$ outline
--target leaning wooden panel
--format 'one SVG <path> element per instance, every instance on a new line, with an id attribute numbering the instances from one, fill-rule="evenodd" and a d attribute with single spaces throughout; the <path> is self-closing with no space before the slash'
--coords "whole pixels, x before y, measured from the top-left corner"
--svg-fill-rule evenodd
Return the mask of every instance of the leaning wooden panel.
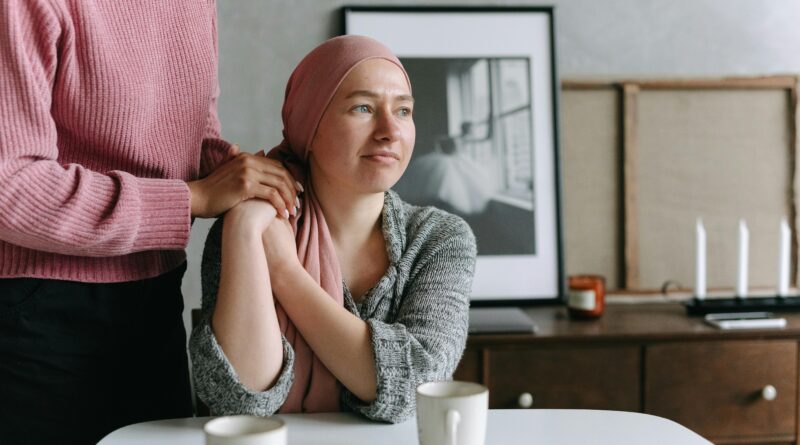
<path id="1" fill-rule="evenodd" d="M 746 218 L 750 231 L 750 285 L 757 287 L 768 287 L 776 285 L 779 226 L 780 218 L 791 213 L 786 189 L 790 186 L 790 96 L 786 90 L 719 90 L 642 90 L 639 99 L 639 203 L 638 223 L 640 247 L 640 286 L 645 289 L 660 287 L 666 280 L 674 280 L 690 288 L 694 282 L 694 225 L 697 217 L 703 217 L 708 236 L 708 286 L 714 288 L 733 288 L 736 277 L 737 227 L 739 218 Z"/>
<path id="2" fill-rule="evenodd" d="M 638 163 L 639 140 L 638 122 L 639 118 L 638 107 L 639 86 L 633 83 L 623 83 L 622 88 L 622 120 L 623 124 L 622 149 L 624 228 L 624 284 L 627 289 L 640 288 L 639 254 L 638 203 L 639 198 L 638 181 L 639 168 Z"/>
<path id="3" fill-rule="evenodd" d="M 621 193 L 619 101 L 619 94 L 616 88 L 608 87 L 604 89 L 584 90 L 566 89 L 562 94 L 561 100 L 562 118 L 563 200 L 565 236 L 565 261 L 567 274 L 588 273 L 600 274 L 606 277 L 608 288 L 615 289 L 621 286 Z"/>

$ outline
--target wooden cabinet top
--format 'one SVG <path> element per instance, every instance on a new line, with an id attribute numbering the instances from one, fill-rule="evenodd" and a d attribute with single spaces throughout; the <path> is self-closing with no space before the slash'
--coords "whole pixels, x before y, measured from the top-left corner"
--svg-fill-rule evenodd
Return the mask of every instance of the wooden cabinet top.
<path id="1" fill-rule="evenodd" d="M 469 336 L 469 343 L 474 346 L 491 344 L 565 342 L 579 341 L 584 342 L 651 342 L 681 340 L 754 339 L 788 338 L 800 339 L 800 313 L 775 312 L 777 316 L 786 318 L 787 326 L 782 329 L 769 329 L 730 331 L 718 329 L 706 324 L 701 316 L 688 316 L 683 306 L 677 303 L 644 303 L 640 304 L 607 304 L 604 315 L 600 319 L 590 320 L 578 320 L 570 318 L 564 306 L 537 306 L 522 309 L 536 324 L 538 331 L 534 334 L 482 334 Z"/>

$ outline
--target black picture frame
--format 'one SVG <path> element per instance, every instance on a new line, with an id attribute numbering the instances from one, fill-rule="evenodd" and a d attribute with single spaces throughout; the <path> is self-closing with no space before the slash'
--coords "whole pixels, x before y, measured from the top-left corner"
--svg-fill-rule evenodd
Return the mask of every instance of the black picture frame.
<path id="1" fill-rule="evenodd" d="M 480 223 L 480 216 L 469 218 L 481 205 L 492 206 L 483 200 L 442 200 L 446 209 L 466 218 L 475 231 L 479 246 L 479 255 L 471 305 L 477 307 L 508 306 L 525 306 L 541 304 L 563 304 L 566 293 L 562 219 L 559 122 L 560 85 L 557 74 L 554 8 L 550 6 L 425 6 L 370 6 L 352 5 L 341 8 L 341 32 L 371 36 L 389 46 L 403 62 L 414 85 L 420 80 L 418 74 L 431 77 L 434 72 L 445 72 L 446 81 L 458 84 L 452 90 L 476 89 L 472 97 L 483 97 L 482 90 L 493 91 L 503 89 L 498 72 L 517 73 L 517 78 L 523 79 L 522 71 L 529 76 L 528 93 L 529 120 L 527 133 L 531 153 L 529 186 L 532 242 L 519 242 L 522 246 L 511 245 L 508 241 L 490 244 L 485 228 L 500 227 L 506 220 L 494 222 L 496 226 Z M 516 125 L 525 119 L 518 115 L 503 126 L 502 104 L 486 121 L 464 118 L 465 112 L 448 101 L 448 109 L 449 131 L 429 131 L 427 146 L 437 146 L 426 153 L 442 151 L 441 146 L 462 143 L 455 152 L 469 146 L 478 152 L 504 152 L 503 163 L 516 165 L 508 147 L 480 151 L 489 140 L 499 140 L 497 128 L 508 128 L 504 140 L 514 139 L 507 134 L 526 125 Z M 510 173 L 507 167 L 502 177 L 504 200 L 515 204 L 513 192 L 525 197 L 525 181 Z M 413 203 L 419 197 L 401 180 L 398 185 L 400 196 Z M 525 231 L 507 230 L 508 238 L 524 239 Z M 418 120 L 418 139 L 414 157 L 420 150 L 420 125 Z M 418 105 L 414 113 L 418 117 L 420 97 L 414 89 Z M 482 108 L 474 105 L 470 112 L 480 114 Z M 453 81 L 453 77 L 471 79 L 467 82 Z M 483 213 L 498 214 L 485 206 Z M 474 167 L 457 165 L 455 171 Z M 509 93 L 509 104 L 516 97 Z M 524 37 L 514 43 L 513 37 Z M 525 108 L 524 103 L 513 110 Z M 431 83 L 443 81 L 431 78 Z M 497 99 L 488 99 L 494 105 Z"/>

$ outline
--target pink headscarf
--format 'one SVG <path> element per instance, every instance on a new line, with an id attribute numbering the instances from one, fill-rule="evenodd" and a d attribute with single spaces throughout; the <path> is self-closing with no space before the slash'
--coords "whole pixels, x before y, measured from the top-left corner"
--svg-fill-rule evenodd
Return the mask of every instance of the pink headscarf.
<path id="1" fill-rule="evenodd" d="M 401 63 L 386 46 L 368 37 L 351 35 L 333 38 L 316 47 L 298 65 L 288 81 L 282 113 L 283 125 L 283 142 L 269 151 L 267 156 L 282 161 L 296 179 L 304 185 L 305 192 L 301 214 L 293 220 L 298 257 L 306 270 L 337 303 L 343 304 L 342 275 L 332 240 L 321 208 L 308 178 L 307 154 L 322 116 L 344 78 L 359 63 L 369 59 L 380 58 L 394 63 L 405 73 Z M 294 381 L 286 401 L 280 409 L 280 413 L 339 411 L 339 385 L 336 379 L 315 355 L 280 305 L 275 302 L 281 331 L 295 350 Z"/>

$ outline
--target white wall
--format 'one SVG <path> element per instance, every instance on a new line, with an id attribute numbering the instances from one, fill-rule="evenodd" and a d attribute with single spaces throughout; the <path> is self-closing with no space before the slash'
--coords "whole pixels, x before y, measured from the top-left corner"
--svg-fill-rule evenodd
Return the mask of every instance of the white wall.
<path id="1" fill-rule="evenodd" d="M 558 66 L 562 77 L 724 76 L 800 73 L 800 0 L 556 0 L 557 50 Z M 419 1 L 262 0 L 217 0 L 220 55 L 220 78 L 222 93 L 219 105 L 224 137 L 251 152 L 280 143 L 281 128 L 280 111 L 286 81 L 296 63 L 317 44 L 339 32 L 341 5 L 423 5 L 431 3 Z M 183 287 L 187 309 L 200 306 L 200 279 L 199 268 L 204 239 L 211 220 L 197 220 L 188 250 L 189 264 Z M 526 1 L 458 1 L 438 1 L 437 5 L 536 5 L 541 3 Z"/>

